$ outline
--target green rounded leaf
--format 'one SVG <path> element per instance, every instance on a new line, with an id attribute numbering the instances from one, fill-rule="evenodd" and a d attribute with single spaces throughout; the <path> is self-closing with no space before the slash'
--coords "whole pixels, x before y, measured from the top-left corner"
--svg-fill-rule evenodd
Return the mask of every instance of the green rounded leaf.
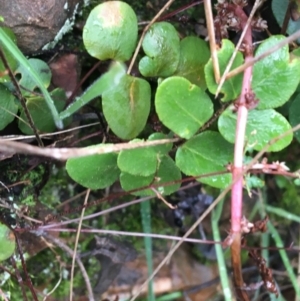
<path id="1" fill-rule="evenodd" d="M 139 148 L 128 150 L 122 150 L 119 154 L 117 164 L 121 171 L 133 175 L 148 176 L 153 175 L 156 171 L 158 164 L 158 160 L 156 150 L 152 147 L 146 147 L 144 148 Z M 131 143 L 139 142 L 135 140 L 130 142 Z"/>
<path id="2" fill-rule="evenodd" d="M 123 190 L 128 191 L 137 189 L 148 186 L 152 183 L 154 179 L 154 175 L 146 176 L 140 176 L 132 175 L 130 174 L 125 172 L 121 172 L 120 179 L 120 183 Z M 154 195 L 154 192 L 150 189 L 143 189 L 145 190 L 141 190 L 134 192 L 132 192 L 133 195 L 138 196 L 149 196 Z"/>
<path id="3" fill-rule="evenodd" d="M 13 121 L 18 110 L 18 107 L 16 102 L 16 98 L 14 96 L 4 85 L 0 84 L 0 130 L 4 129 L 7 125 Z"/>
<path id="4" fill-rule="evenodd" d="M 257 99 L 259 100 L 258 109 L 264 109 L 275 108 L 280 106 L 287 102 L 298 86 L 300 79 L 300 59 L 295 58 L 291 61 L 288 46 L 288 44 L 255 64 L 253 70 L 252 88 L 255 93 Z M 277 44 L 285 38 L 284 36 L 272 36 L 262 43 L 257 50 L 255 56 L 257 56 L 263 53 Z"/>
<path id="5" fill-rule="evenodd" d="M 142 58 L 139 63 L 139 70 L 143 76 L 154 77 L 167 77 L 173 74 L 176 70 L 179 62 L 180 54 L 180 42 L 178 34 L 174 26 L 169 23 L 165 22 L 160 22 L 153 24 L 147 32 L 143 41 L 142 46 L 144 51 L 147 56 Z"/>
<path id="6" fill-rule="evenodd" d="M 182 76 L 189 80 L 191 83 L 196 85 L 200 87 L 204 90 L 206 89 L 206 84 L 204 72 L 204 66 L 208 61 L 210 57 L 210 52 L 207 43 L 203 40 L 197 37 L 189 36 L 185 38 L 180 42 L 180 58 L 178 66 L 176 71 L 174 75 Z"/>
<path id="7" fill-rule="evenodd" d="M 188 139 L 194 135 L 205 122 L 209 120 L 213 113 L 213 105 L 208 95 L 197 86 L 192 84 L 186 79 L 182 77 L 170 77 L 162 82 L 157 89 L 155 97 L 155 103 L 156 111 L 162 123 L 182 138 Z"/>
<path id="8" fill-rule="evenodd" d="M 296 126 L 296 125 L 300 124 L 300 94 L 297 94 L 294 99 L 289 109 L 289 120 L 292 127 Z M 296 139 L 300 142 L 300 130 L 299 130 L 293 133 Z"/>
<path id="9" fill-rule="evenodd" d="M 218 132 L 206 131 L 192 138 L 188 141 L 178 148 L 176 155 L 176 164 L 184 174 L 194 176 L 204 175 L 210 173 L 226 171 L 226 165 L 233 161 L 233 145 L 227 142 Z M 205 183 L 213 187 L 224 188 L 231 183 L 231 174 L 221 174 L 223 175 L 210 176 L 206 176 L 197 180 L 201 182 Z"/>
<path id="10" fill-rule="evenodd" d="M 23 65 L 20 65 L 16 71 L 15 70 L 15 74 L 20 76 L 21 77 L 19 81 L 20 86 L 26 88 L 26 91 L 24 88 L 22 91 L 23 96 L 30 96 L 34 95 L 29 91 L 33 91 L 38 88 L 38 85 L 34 79 L 30 76 L 29 77 L 29 72 L 27 68 Z M 28 62 L 38 75 L 42 83 L 45 88 L 48 88 L 50 84 L 52 75 L 49 67 L 44 61 L 37 59 L 29 59 Z"/>
<path id="11" fill-rule="evenodd" d="M 220 91 L 225 95 L 220 99 L 224 102 L 230 101 L 235 99 L 241 94 L 242 78 L 243 74 L 241 73 L 225 81 Z M 218 51 L 217 55 L 220 69 L 220 73 L 223 74 L 232 55 L 234 51 L 235 47 L 231 41 L 227 40 L 222 40 L 222 48 Z M 216 93 L 218 85 L 215 81 L 214 73 L 213 68 L 212 59 L 210 59 L 205 67 L 205 73 L 206 83 L 209 90 L 212 94 Z M 243 58 L 242 53 L 238 52 L 230 70 L 232 70 L 243 64 Z"/>
<path id="12" fill-rule="evenodd" d="M 15 246 L 15 237 L 12 231 L 5 225 L 1 223 L 0 224 L 0 261 L 6 260 L 14 254 Z"/>
<path id="13" fill-rule="evenodd" d="M 180 181 L 181 179 L 181 173 L 173 160 L 168 156 L 161 156 L 159 159 L 159 167 L 157 173 L 154 175 L 146 177 L 133 176 L 129 174 L 125 173 L 121 174 L 120 180 L 122 187 L 126 191 L 139 188 L 150 185 L 155 186 L 161 184 L 163 185 L 155 188 L 160 194 L 165 195 L 169 195 L 173 193 L 178 190 L 181 185 Z M 132 193 L 133 195 L 140 196 L 156 196 L 155 192 L 150 189 L 145 189 Z M 177 183 L 166 186 L 162 184 L 174 182 L 179 182 Z"/>
<path id="14" fill-rule="evenodd" d="M 107 187 L 114 183 L 118 179 L 120 172 L 117 166 L 117 154 L 113 153 L 103 154 L 89 156 L 85 157 L 75 158 L 68 159 L 66 165 L 66 169 L 70 177 L 75 181 L 81 185 L 88 188 L 93 189 L 102 189 Z"/>
<path id="15" fill-rule="evenodd" d="M 166 154 L 172 149 L 173 145 L 173 143 L 169 143 L 165 144 L 154 146 L 153 147 L 156 153 L 162 154 Z M 168 136 L 162 133 L 154 133 L 149 136 L 148 141 L 151 141 L 163 139 L 169 139 L 173 137 L 171 135 L 168 135 Z"/>
<path id="16" fill-rule="evenodd" d="M 83 30 L 83 41 L 88 53 L 92 56 L 102 60 L 112 59 L 121 61 L 125 61 L 129 60 L 136 46 L 138 30 L 137 18 L 133 10 L 127 3 L 120 1 L 107 1 L 96 6 L 90 13 Z"/>
<path id="17" fill-rule="evenodd" d="M 50 111 L 47 103 L 44 98 L 40 97 L 32 97 L 27 99 L 26 105 L 30 113 L 33 120 L 34 124 L 38 131 L 42 133 L 46 133 L 53 132 L 56 128 L 55 122 L 54 122 L 51 111 Z M 55 108 L 56 106 L 58 113 L 63 109 L 65 105 L 66 99 L 65 91 L 59 88 L 54 90 L 50 94 L 54 102 Z M 18 122 L 19 127 L 22 132 L 29 135 L 33 134 L 33 130 L 29 127 L 27 118 L 25 113 L 23 109 L 21 109 L 21 113 L 20 118 Z M 26 122 L 28 123 L 24 123 L 23 120 Z"/>
<path id="18" fill-rule="evenodd" d="M 136 137 L 145 127 L 150 110 L 150 105 L 151 91 L 149 83 L 145 80 L 127 75 L 124 75 L 120 80 L 119 84 L 114 89 L 104 92 L 102 98 L 103 112 L 110 128 L 120 138 L 128 140 Z"/>
<path id="19" fill-rule="evenodd" d="M 278 136 L 291 129 L 291 127 L 287 120 L 279 113 L 272 109 L 266 110 L 253 110 L 249 111 L 246 130 L 246 134 L 245 138 L 250 148 L 256 150 L 260 151 L 270 140 Z M 236 125 L 237 118 L 237 114 L 228 109 L 219 117 L 218 124 L 219 130 L 223 137 L 229 142 L 234 143 L 235 139 Z M 269 147 L 268 151 L 279 151 L 286 147 L 291 143 L 293 135 L 291 133 L 275 143 Z"/>

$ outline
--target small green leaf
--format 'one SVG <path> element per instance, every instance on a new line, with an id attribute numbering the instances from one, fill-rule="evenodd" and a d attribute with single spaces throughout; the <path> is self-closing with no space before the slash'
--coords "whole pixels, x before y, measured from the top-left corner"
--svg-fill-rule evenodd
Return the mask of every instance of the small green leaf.
<path id="1" fill-rule="evenodd" d="M 173 74 L 176 70 L 179 62 L 180 54 L 180 42 L 178 34 L 174 26 L 169 23 L 165 22 L 160 22 L 153 24 L 147 32 L 143 41 L 142 46 L 144 51 L 147 56 L 142 58 L 139 63 L 139 70 L 143 76 L 152 77 L 167 77 Z"/>
<path id="2" fill-rule="evenodd" d="M 289 120 L 292 127 L 296 126 L 296 125 L 300 124 L 300 94 L 297 94 L 294 99 L 289 109 Z M 300 142 L 300 130 L 299 130 L 293 133 L 296 139 Z"/>
<path id="3" fill-rule="evenodd" d="M 149 83 L 145 80 L 126 75 L 121 78 L 119 83 L 113 90 L 105 91 L 102 97 L 103 112 L 110 128 L 120 138 L 128 140 L 134 138 L 144 129 L 150 110 L 150 105 L 151 91 Z"/>
<path id="4" fill-rule="evenodd" d="M 7 125 L 13 121 L 18 111 L 18 107 L 16 103 L 16 99 L 14 96 L 4 85 L 0 84 L 0 130 L 4 129 Z"/>
<path id="5" fill-rule="evenodd" d="M 154 174 L 149 176 L 140 176 L 132 175 L 128 173 L 124 172 L 121 172 L 120 179 L 121 186 L 123 190 L 128 191 L 137 189 L 148 186 L 149 185 L 153 182 L 154 178 Z M 144 190 L 140 190 L 132 193 L 133 195 L 138 196 L 147 196 L 154 195 L 154 192 L 150 189 L 146 189 Z"/>
<path id="6" fill-rule="evenodd" d="M 9 50 L 13 56 L 14 57 L 16 58 L 19 63 L 19 65 L 26 67 L 28 72 L 28 76 L 32 78 L 37 84 L 44 96 L 48 106 L 50 110 L 55 121 L 55 123 L 58 128 L 62 128 L 63 124 L 58 115 L 58 113 L 49 93 L 45 87 L 44 86 L 39 76 L 30 64 L 23 54 L 13 42 L 2 28 L 0 26 L 0 42 L 1 42 L 6 45 Z"/>
<path id="7" fill-rule="evenodd" d="M 90 13 L 83 30 L 83 41 L 88 53 L 92 56 L 102 60 L 112 59 L 120 61 L 125 61 L 129 60 L 135 48 L 137 40 L 138 28 L 137 18 L 133 10 L 127 3 L 120 1 L 107 1 L 96 6 Z"/>
<path id="8" fill-rule="evenodd" d="M 15 71 L 18 65 L 18 61 L 16 59 L 12 54 L 7 46 L 5 42 L 3 42 L 0 38 L 0 46 L 3 51 L 5 58 L 12 71 Z M 16 38 L 12 30 L 8 28 L 4 27 L 2 27 L 2 29 L 7 35 L 14 44 L 16 43 Z M 0 83 L 5 83 L 10 81 L 10 77 L 7 73 L 7 75 L 1 75 L 0 78 Z M 6 68 L 3 63 L 1 59 L 0 61 L 0 74 L 6 71 Z"/>
<path id="9" fill-rule="evenodd" d="M 29 59 L 28 62 L 38 75 L 42 83 L 45 88 L 48 88 L 50 84 L 52 74 L 50 69 L 48 65 L 43 61 L 38 59 Z M 26 88 L 26 89 L 27 90 L 23 89 L 22 93 L 25 97 L 29 95 L 30 97 L 33 94 L 29 91 L 33 91 L 38 88 L 38 84 L 37 83 L 32 77 L 28 76 L 28 72 L 27 68 L 23 65 L 20 65 L 14 74 L 18 75 L 18 74 L 22 77 L 19 81 L 20 86 Z"/>
<path id="10" fill-rule="evenodd" d="M 64 119 L 70 116 L 76 112 L 85 105 L 95 98 L 99 96 L 105 92 L 115 88 L 119 84 L 120 80 L 126 73 L 126 69 L 124 64 L 119 62 L 113 62 L 108 71 L 105 73 L 87 88 L 87 89 L 81 96 L 76 98 L 75 102 L 71 103 L 64 111 L 59 114 L 60 118 Z"/>
<path id="11" fill-rule="evenodd" d="M 75 181 L 81 185 L 88 188 L 96 190 L 97 189 L 102 189 L 107 187 L 114 183 L 118 179 L 120 172 L 117 166 L 117 154 L 113 153 L 107 154 L 101 154 L 78 158 L 72 158 L 67 161 L 66 165 L 66 169 L 70 177 Z M 99 146 L 100 145 L 90 146 L 91 147 Z"/>
<path id="12" fill-rule="evenodd" d="M 224 102 L 230 101 L 235 99 L 241 94 L 242 78 L 243 74 L 241 73 L 225 81 L 220 91 L 225 95 L 220 99 Z M 222 40 L 222 48 L 218 51 L 217 55 L 219 63 L 220 73 L 223 74 L 232 55 L 234 51 L 235 47 L 231 41 L 227 40 Z M 206 83 L 209 90 L 212 94 L 216 93 L 218 85 L 215 81 L 214 73 L 213 68 L 212 59 L 210 59 L 205 67 L 205 73 Z M 243 64 L 243 58 L 242 53 L 238 52 L 230 70 L 232 70 Z"/>
<path id="13" fill-rule="evenodd" d="M 168 156 L 161 156 L 159 159 L 159 167 L 157 173 L 154 175 L 146 177 L 133 176 L 126 173 L 122 173 L 120 179 L 122 187 L 126 191 L 139 188 L 150 185 L 155 186 L 159 184 L 163 185 L 155 188 L 160 194 L 165 195 L 169 195 L 178 190 L 181 185 L 180 181 L 181 179 L 181 172 L 175 164 L 173 160 Z M 132 193 L 133 195 L 140 196 L 154 196 L 156 195 L 154 191 L 150 189 L 147 189 Z M 164 183 L 174 182 L 177 181 L 177 183 L 172 185 L 164 186 Z"/>
<path id="14" fill-rule="evenodd" d="M 255 93 L 256 97 L 259 100 L 258 109 L 265 109 L 274 108 L 284 105 L 295 91 L 300 81 L 300 59 L 295 58 L 291 61 L 288 46 L 286 45 L 255 64 L 253 70 L 252 88 Z M 257 56 L 263 53 L 277 44 L 285 38 L 284 36 L 272 36 L 263 42 L 257 49 L 255 56 Z"/>
<path id="15" fill-rule="evenodd" d="M 193 84 L 198 86 L 204 90 L 206 89 L 206 84 L 204 72 L 204 66 L 208 61 L 210 57 L 210 52 L 207 43 L 203 40 L 197 37 L 189 36 L 185 38 L 180 42 L 180 58 L 178 66 L 176 71 L 174 75 L 182 76 L 189 80 Z"/>
<path id="16" fill-rule="evenodd" d="M 40 97 L 31 97 L 26 101 L 26 105 L 30 113 L 33 120 L 35 126 L 40 132 L 45 133 L 53 132 L 56 127 L 52 115 L 46 102 L 44 98 Z M 61 111 L 64 107 L 66 100 L 66 96 L 64 90 L 60 88 L 53 90 L 50 94 L 58 111 Z M 32 129 L 28 125 L 28 120 L 25 113 L 23 109 L 21 109 L 21 118 L 18 122 L 20 130 L 25 134 L 31 135 L 33 133 Z M 23 122 L 23 120 L 27 122 L 27 124 Z"/>
<path id="17" fill-rule="evenodd" d="M 162 123 L 182 138 L 190 139 L 199 129 L 213 114 L 213 105 L 208 95 L 197 86 L 192 84 L 186 78 L 174 76 L 165 80 L 158 86 L 155 97 L 155 103 L 156 111 Z"/>
<path id="18" fill-rule="evenodd" d="M 206 131 L 192 138 L 188 141 L 178 148 L 176 155 L 176 164 L 184 174 L 194 176 L 204 175 L 209 173 L 226 171 L 226 165 L 233 161 L 233 145 L 228 143 L 218 132 Z M 231 183 L 231 174 L 226 174 L 224 175 L 220 175 L 205 177 L 198 179 L 200 182 L 205 183 L 213 187 L 224 188 Z"/>
<path id="19" fill-rule="evenodd" d="M 132 175 L 139 175 L 143 177 L 153 175 L 156 171 L 158 164 L 157 157 L 157 153 L 153 147 L 146 147 L 144 148 L 138 148 L 130 150 L 122 150 L 119 154 L 117 164 L 121 171 L 128 173 Z M 134 140 L 129 143 L 134 143 L 142 140 Z"/>
<path id="20" fill-rule="evenodd" d="M 171 194 L 178 190 L 180 188 L 181 184 L 180 179 L 181 181 L 182 176 L 180 171 L 173 160 L 168 156 L 161 156 L 160 158 L 160 162 L 158 171 L 155 178 L 153 185 L 168 183 L 177 181 L 177 183 L 170 185 L 163 185 L 155 188 L 159 193 L 166 196 Z"/>
<path id="21" fill-rule="evenodd" d="M 246 137 L 245 137 L 249 147 L 259 151 L 272 139 L 287 131 L 291 129 L 291 127 L 287 120 L 279 113 L 272 109 L 266 110 L 253 110 L 249 111 L 246 130 Z M 218 123 L 219 130 L 223 137 L 229 142 L 234 143 L 235 139 L 235 132 L 236 126 L 237 114 L 233 112 L 228 108 L 219 118 Z M 293 135 L 291 133 L 278 141 L 267 150 L 275 152 L 283 149 L 291 143 Z"/>
<path id="22" fill-rule="evenodd" d="M 1 223 L 0 224 L 0 261 L 3 261 L 7 259 L 13 255 L 14 254 L 15 246 L 15 237 L 12 231 L 5 225 Z"/>
<path id="23" fill-rule="evenodd" d="M 172 149 L 173 145 L 172 143 L 166 143 L 168 144 L 158 145 L 153 147 L 156 153 L 162 154 L 166 154 Z M 171 135 L 168 135 L 168 136 L 162 133 L 154 133 L 149 136 L 148 141 L 151 141 L 163 139 L 169 139 L 173 137 Z"/>

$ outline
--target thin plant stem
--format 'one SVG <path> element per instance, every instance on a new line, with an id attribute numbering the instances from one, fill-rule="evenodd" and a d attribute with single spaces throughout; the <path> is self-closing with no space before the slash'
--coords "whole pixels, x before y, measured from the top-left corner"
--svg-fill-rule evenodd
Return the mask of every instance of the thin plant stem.
<path id="1" fill-rule="evenodd" d="M 222 246 L 219 244 L 215 244 L 215 247 L 217 259 L 221 285 L 223 290 L 224 298 L 225 301 L 231 301 L 233 296 L 232 296 L 229 278 L 228 279 L 228 274 L 224 257 Z M 224 202 L 224 198 L 216 207 L 212 212 L 211 219 L 213 238 L 216 242 L 221 240 L 219 228 L 219 221 L 222 211 Z"/>
<path id="2" fill-rule="evenodd" d="M 299 216 L 285 210 L 284 209 L 275 207 L 270 205 L 266 205 L 265 208 L 266 211 L 272 213 L 273 213 L 288 220 L 294 221 L 295 222 L 300 223 L 300 218 Z"/>
<path id="3" fill-rule="evenodd" d="M 283 263 L 285 267 L 286 271 L 289 276 L 289 278 L 294 288 L 296 295 L 297 298 L 300 298 L 300 287 L 294 272 L 290 261 L 287 255 L 286 250 L 280 248 L 279 253 L 280 255 Z M 267 226 L 270 232 L 271 236 L 275 242 L 276 246 L 277 247 L 282 248 L 280 247 L 284 246 L 283 242 L 278 232 L 271 222 L 269 221 Z"/>
<path id="4" fill-rule="evenodd" d="M 240 47 L 242 43 L 249 26 L 255 13 L 257 9 L 261 3 L 261 0 L 256 0 L 245 26 L 243 30 L 239 40 L 231 57 L 227 65 L 223 74 L 222 75 L 218 85 L 216 93 L 215 98 L 218 97 L 218 96 L 223 85 L 226 79 L 227 74 L 228 74 L 233 63 Z"/>
<path id="5" fill-rule="evenodd" d="M 73 288 L 74 272 L 75 264 L 77 253 L 78 244 L 81 231 L 82 223 L 86 207 L 87 202 L 89 197 L 90 191 L 90 189 L 88 189 L 86 193 L 85 199 L 84 202 L 84 206 L 83 206 L 79 222 L 76 235 L 74 249 L 72 259 L 71 271 L 70 280 L 70 301 L 74 300 L 73 299 Z M 90 297 L 90 301 L 94 300 L 94 298 L 93 293 Z"/>
<path id="6" fill-rule="evenodd" d="M 89 278 L 89 277 L 83 264 L 81 260 L 78 256 L 76 256 L 76 260 L 77 264 L 81 271 L 83 277 L 85 281 L 87 290 L 88 291 L 89 301 L 95 300 L 93 296 L 93 292 Z M 55 245 L 59 247 L 67 253 L 71 258 L 73 255 L 73 250 L 69 247 L 62 241 L 60 239 L 56 238 L 51 235 L 47 233 L 43 233 L 44 238 L 46 239 Z"/>
<path id="7" fill-rule="evenodd" d="M 252 66 L 257 62 L 263 59 L 284 46 L 300 38 L 300 29 L 293 34 L 281 41 L 273 47 L 269 49 L 263 53 L 255 57 L 250 60 L 246 61 L 245 62 L 244 64 L 238 67 L 227 74 L 226 79 L 228 79 L 242 72 L 247 68 L 250 66 Z"/>
<path id="8" fill-rule="evenodd" d="M 243 192 L 243 179 L 241 176 L 243 173 L 243 167 L 244 149 L 246 128 L 248 115 L 248 111 L 246 95 L 251 91 L 252 66 L 249 66 L 244 72 L 241 94 L 237 102 L 238 109 L 237 116 L 234 151 L 234 160 L 232 172 L 232 179 L 234 183 L 232 187 L 231 200 L 231 227 L 232 243 L 230 247 L 231 249 L 231 257 L 233 272 L 233 280 L 236 293 L 239 298 L 244 301 L 249 301 L 248 293 L 241 289 L 244 285 L 243 275 L 242 275 L 241 252 L 241 228 Z M 252 48 L 252 32 L 251 27 L 248 27 L 245 34 L 244 41 L 246 49 L 245 56 L 245 62 L 251 59 L 253 55 Z M 248 19 L 242 8 L 236 4 L 236 14 L 239 15 L 243 28 L 246 24 Z"/>
<path id="9" fill-rule="evenodd" d="M 218 59 L 217 54 L 217 50 L 215 36 L 214 28 L 214 24 L 212 12 L 211 0 L 204 0 L 204 5 L 206 21 L 208 32 L 210 48 L 213 66 L 215 79 L 216 83 L 219 83 L 220 79 L 220 72 Z"/>
<path id="10" fill-rule="evenodd" d="M 152 232 L 151 231 L 151 205 L 150 200 L 148 200 L 141 203 L 140 204 L 141 215 L 143 230 L 143 232 L 147 234 Z M 152 243 L 152 238 L 148 236 L 144 236 L 144 241 L 146 257 L 148 277 L 153 273 L 153 264 Z M 147 295 L 148 297 L 148 301 L 154 301 L 155 299 L 154 291 L 153 286 L 153 279 L 149 281 L 148 286 L 148 291 Z"/>

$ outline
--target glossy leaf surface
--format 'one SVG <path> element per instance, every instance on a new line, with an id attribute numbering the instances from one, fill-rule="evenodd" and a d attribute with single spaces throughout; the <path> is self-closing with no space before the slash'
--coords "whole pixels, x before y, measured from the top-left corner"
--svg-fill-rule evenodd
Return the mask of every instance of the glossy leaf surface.
<path id="1" fill-rule="evenodd" d="M 139 69 L 142 75 L 148 77 L 166 77 L 172 75 L 176 70 L 179 62 L 180 54 L 180 42 L 178 34 L 174 26 L 169 23 L 165 22 L 159 22 L 153 24 L 147 32 L 143 41 L 142 46 L 146 56 L 141 59 L 139 63 Z"/>
<path id="2" fill-rule="evenodd" d="M 2 28 L 0 26 L 0 41 L 4 43 L 8 48 L 9 46 L 10 51 L 14 58 L 18 61 L 19 65 L 25 67 L 26 70 L 27 68 L 27 76 L 33 79 L 36 83 L 40 90 L 43 94 L 45 98 L 47 104 L 50 110 L 55 121 L 55 123 L 58 128 L 62 128 L 63 124 L 58 115 L 58 113 L 55 106 L 53 101 L 49 93 L 45 87 L 44 88 L 44 84 L 39 75 L 31 65 L 23 54 L 19 49 L 13 42 Z"/>
<path id="3" fill-rule="evenodd" d="M 248 144 L 247 146 L 256 150 L 260 150 L 272 139 L 282 134 L 290 129 L 291 127 L 287 120 L 279 113 L 272 109 L 266 110 L 253 110 L 249 111 L 246 130 L 246 140 Z M 228 109 L 221 115 L 218 121 L 218 125 L 220 132 L 225 139 L 233 144 L 235 140 L 235 133 L 237 114 Z M 280 151 L 291 143 L 293 135 L 289 134 L 275 143 L 271 145 L 268 151 Z"/>
<path id="4" fill-rule="evenodd" d="M 119 153 L 118 160 L 118 166 L 122 172 L 125 172 L 133 175 L 147 176 L 154 175 L 158 166 L 158 159 L 156 151 L 153 147 L 148 147 L 144 148 L 139 148 L 128 150 L 123 150 Z M 129 143 L 133 143 L 136 141 L 132 141 Z"/>
<path id="5" fill-rule="evenodd" d="M 185 38 L 180 42 L 180 58 L 178 66 L 176 71 L 174 75 L 182 76 L 189 80 L 191 83 L 196 85 L 200 87 L 204 90 L 206 89 L 206 84 L 204 70 L 205 65 L 208 61 L 210 57 L 210 52 L 207 43 L 203 40 L 197 37 L 189 36 Z"/>
<path id="6" fill-rule="evenodd" d="M 161 156 L 159 159 L 159 166 L 156 174 L 151 176 L 145 177 L 140 177 L 131 175 L 126 173 L 122 173 L 120 177 L 121 186 L 126 191 L 150 185 L 152 186 L 156 186 L 160 184 L 181 180 L 181 173 L 173 160 L 168 156 Z M 168 195 L 178 190 L 181 184 L 182 183 L 175 183 L 175 184 L 164 186 L 163 185 L 155 188 L 160 194 L 164 195 Z M 154 196 L 156 195 L 154 191 L 150 189 L 143 190 L 132 193 L 137 196 Z"/>
<path id="7" fill-rule="evenodd" d="M 18 108 L 17 104 L 16 99 L 14 96 L 4 85 L 0 84 L 0 130 L 4 129 L 7 125 L 13 121 L 15 117 L 15 114 L 18 112 Z"/>
<path id="8" fill-rule="evenodd" d="M 186 78 L 174 76 L 165 80 L 158 86 L 155 98 L 155 108 L 161 122 L 179 136 L 187 139 L 193 136 L 199 129 L 213 114 L 213 105 L 208 95 L 197 86 L 192 84 Z"/>
<path id="9" fill-rule="evenodd" d="M 119 177 L 120 171 L 117 166 L 117 154 L 113 153 L 108 154 L 94 155 L 85 157 L 77 158 L 72 158 L 67 161 L 66 165 L 66 169 L 70 177 L 75 181 L 81 185 L 88 188 L 93 189 L 102 189 L 107 187 L 114 183 L 117 179 Z"/>
<path id="10" fill-rule="evenodd" d="M 26 67 L 27 66 L 20 65 L 22 66 L 19 66 L 15 73 L 21 77 L 19 81 L 20 86 L 27 88 L 22 90 L 22 94 L 26 97 L 27 96 L 32 96 L 32 93 L 29 91 L 33 91 L 38 88 L 38 84 L 32 77 L 28 76 L 28 71 Z M 42 83 L 45 88 L 48 88 L 50 84 L 52 74 L 50 69 L 48 65 L 43 61 L 38 59 L 29 59 L 28 62 L 38 75 Z"/>
<path id="11" fill-rule="evenodd" d="M 161 154 L 167 154 L 172 149 L 173 145 L 172 143 L 166 143 L 168 144 L 156 145 L 158 146 L 153 146 L 153 150 L 154 149 L 156 153 Z M 163 139 L 168 139 L 173 138 L 172 135 L 168 135 L 168 136 L 162 133 L 154 133 L 149 136 L 148 141 L 151 141 Z"/>
<path id="12" fill-rule="evenodd" d="M 194 176 L 204 175 L 210 173 L 226 171 L 226 165 L 233 161 L 233 145 L 227 142 L 218 132 L 206 131 L 192 138 L 188 141 L 178 148 L 176 155 L 176 164 L 184 174 Z M 224 175 L 219 175 L 200 178 L 198 180 L 211 186 L 219 188 L 224 188 L 231 183 L 231 174 L 226 174 Z"/>
<path id="13" fill-rule="evenodd" d="M 83 30 L 83 41 L 86 48 L 90 55 L 101 60 L 111 59 L 121 61 L 125 61 L 129 60 L 136 46 L 138 30 L 137 18 L 135 13 L 127 3 L 120 1 L 107 1 L 96 6 L 90 13 Z"/>
<path id="14" fill-rule="evenodd" d="M 48 133 L 53 132 L 56 128 L 52 115 L 44 98 L 40 97 L 31 97 L 26 101 L 26 105 L 30 113 L 33 120 L 35 126 L 39 132 L 44 133 Z M 58 88 L 51 92 L 50 94 L 53 100 L 57 110 L 60 111 L 64 108 L 66 97 L 64 90 Z M 25 134 L 30 135 L 34 133 L 28 124 L 28 120 L 22 108 L 20 116 L 21 118 L 18 122 L 20 130 Z M 22 121 L 24 120 L 27 124 Z"/>
<path id="15" fill-rule="evenodd" d="M 225 95 L 220 99 L 224 102 L 230 101 L 235 99 L 241 94 L 242 78 L 243 74 L 241 73 L 225 81 L 220 91 Z M 221 75 L 224 71 L 234 51 L 235 46 L 231 41 L 227 40 L 222 40 L 222 48 L 218 51 L 217 55 L 219 63 Z M 209 90 L 212 94 L 216 93 L 218 85 L 215 81 L 215 77 L 214 76 L 212 60 L 210 59 L 205 67 L 205 73 L 206 83 Z M 243 58 L 242 53 L 238 52 L 230 70 L 232 70 L 243 64 Z"/>
<path id="16" fill-rule="evenodd" d="M 149 83 L 141 78 L 136 78 L 125 74 L 120 80 L 119 84 L 114 89 L 104 92 L 102 97 L 103 113 L 112 131 L 120 138 L 128 140 L 136 137 L 143 129 L 147 121 L 150 110 L 150 105 L 151 91 Z"/>
<path id="17" fill-rule="evenodd" d="M 300 81 L 300 59 L 296 58 L 290 61 L 290 56 L 288 46 L 286 45 L 255 64 L 253 69 L 252 88 L 258 100 L 259 100 L 258 109 L 266 109 L 279 107 L 288 101 L 288 100 L 295 91 Z M 277 44 L 285 38 L 284 36 L 272 36 L 261 44 L 255 54 L 257 56 L 271 48 Z"/>

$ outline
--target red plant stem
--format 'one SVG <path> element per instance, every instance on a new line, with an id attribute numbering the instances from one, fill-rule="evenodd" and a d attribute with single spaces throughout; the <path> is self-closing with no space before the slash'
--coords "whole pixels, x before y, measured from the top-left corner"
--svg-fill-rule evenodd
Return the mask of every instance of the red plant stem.
<path id="1" fill-rule="evenodd" d="M 244 146 L 248 112 L 246 95 L 251 92 L 251 88 L 252 66 L 249 66 L 244 72 L 241 94 L 236 103 L 238 107 L 236 129 L 234 156 L 234 162 L 232 172 L 232 180 L 234 183 L 232 187 L 231 202 L 231 232 L 233 241 L 231 245 L 231 255 L 233 271 L 233 277 L 237 295 L 241 300 L 248 301 L 249 298 L 246 292 L 242 290 L 244 283 L 242 275 L 241 257 L 241 226 L 243 194 L 243 179 L 242 175 L 243 169 Z M 252 35 L 251 26 L 249 26 L 247 30 L 243 41 L 246 47 L 245 56 L 245 62 L 252 59 L 253 55 L 252 46 Z M 235 12 L 240 18 L 243 28 L 247 21 L 247 17 L 241 7 L 237 6 L 235 8 Z"/>

